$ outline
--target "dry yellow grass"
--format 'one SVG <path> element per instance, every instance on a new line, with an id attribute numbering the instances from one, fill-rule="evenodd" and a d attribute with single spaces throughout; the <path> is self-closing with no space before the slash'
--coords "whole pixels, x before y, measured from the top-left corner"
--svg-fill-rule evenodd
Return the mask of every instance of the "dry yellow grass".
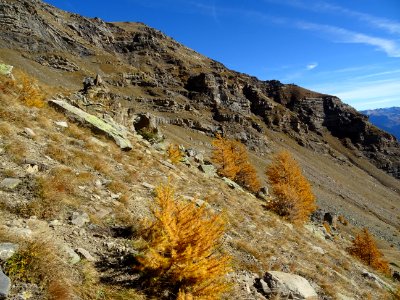
<path id="1" fill-rule="evenodd" d="M 19 250 L 10 258 L 6 262 L 4 266 L 5 272 L 12 280 L 38 284 L 46 290 L 46 295 L 49 299 L 60 300 L 72 300 L 74 296 L 71 287 L 71 282 L 67 268 L 62 259 L 57 255 L 58 251 L 54 245 L 41 236 L 36 236 L 32 240 L 24 241 L 19 241 Z"/>
<path id="2" fill-rule="evenodd" d="M 49 219 L 59 217 L 66 205 L 76 206 L 79 201 L 76 196 L 76 177 L 74 172 L 68 168 L 58 168 L 53 170 L 49 175 L 40 177 L 37 180 L 37 198 L 28 203 L 25 209 L 27 215 L 34 215 L 40 218 Z"/>
<path id="3" fill-rule="evenodd" d="M 26 144 L 23 140 L 16 138 L 18 137 L 13 137 L 8 139 L 5 145 L 4 149 L 7 154 L 11 157 L 13 161 L 19 164 L 25 159 L 28 150 Z"/>

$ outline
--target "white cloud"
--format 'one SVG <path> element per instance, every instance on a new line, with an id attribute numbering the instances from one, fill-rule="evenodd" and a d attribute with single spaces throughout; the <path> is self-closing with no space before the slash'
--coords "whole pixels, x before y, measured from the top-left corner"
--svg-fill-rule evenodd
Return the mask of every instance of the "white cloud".
<path id="1" fill-rule="evenodd" d="M 387 30 L 385 31 L 395 34 L 400 34 L 400 23 L 397 21 L 379 17 L 373 16 L 373 15 L 357 11 L 351 10 L 341 6 L 331 4 L 325 1 L 309 1 L 309 2 L 298 0 L 265 0 L 263 1 L 276 4 L 280 4 L 314 12 L 321 13 L 321 12 L 332 13 L 338 14 L 342 16 L 344 15 L 348 17 L 355 18 L 359 20 L 367 23 L 372 26 L 376 28 Z"/>
<path id="2" fill-rule="evenodd" d="M 337 96 L 344 102 L 349 104 L 359 110 L 371 108 L 376 108 L 382 106 L 382 104 L 393 106 L 400 106 L 400 91 L 399 78 L 394 78 L 394 79 L 362 81 L 354 81 L 350 80 L 336 81 L 334 83 L 317 85 L 306 87 L 319 92 Z"/>
<path id="3" fill-rule="evenodd" d="M 307 65 L 306 68 L 307 70 L 311 70 L 316 68 L 318 65 L 318 63 L 311 63 Z"/>
<path id="4" fill-rule="evenodd" d="M 339 6 L 330 4 L 326 2 L 321 2 L 316 4 L 315 8 L 318 10 L 323 10 L 327 11 L 336 12 L 342 15 L 346 15 L 350 17 L 354 17 L 360 19 L 358 20 L 364 21 L 377 28 L 383 29 L 391 33 L 400 34 L 400 23 L 393 20 L 378 17 L 368 14 L 352 10 Z"/>
<path id="5" fill-rule="evenodd" d="M 335 94 L 335 95 L 344 100 L 370 99 L 382 98 L 387 97 L 391 97 L 394 95 L 400 95 L 400 86 L 397 80 L 384 81 L 365 82 L 353 88 L 350 86 L 345 86 L 343 90 Z M 399 99 L 400 102 L 400 96 Z"/>
<path id="6" fill-rule="evenodd" d="M 351 43 L 364 44 L 377 47 L 376 49 L 383 51 L 390 57 L 400 57 L 400 47 L 395 40 L 387 39 L 368 35 L 361 33 L 352 31 L 339 27 L 329 25 L 306 22 L 300 21 L 296 23 L 298 28 L 305 30 L 310 30 L 324 33 L 330 35 L 336 42 L 343 43 Z"/>

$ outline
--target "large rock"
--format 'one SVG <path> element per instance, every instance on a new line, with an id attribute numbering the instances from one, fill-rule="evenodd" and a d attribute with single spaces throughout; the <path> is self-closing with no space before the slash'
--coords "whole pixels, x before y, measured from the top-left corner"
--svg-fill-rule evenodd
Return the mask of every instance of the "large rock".
<path id="1" fill-rule="evenodd" d="M 12 74 L 13 66 L 5 64 L 0 64 L 0 75 L 10 76 Z"/>
<path id="2" fill-rule="evenodd" d="M 17 244 L 9 243 L 0 243 L 0 260 L 5 261 L 9 259 L 18 249 L 18 245 Z"/>
<path id="3" fill-rule="evenodd" d="M 224 177 L 222 179 L 230 188 L 238 190 L 243 190 L 240 185 L 235 182 L 232 180 L 228 178 Z"/>
<path id="4" fill-rule="evenodd" d="M 132 150 L 132 145 L 127 138 L 127 133 L 122 128 L 118 128 L 112 124 L 108 122 L 93 115 L 89 114 L 82 110 L 64 101 L 60 100 L 51 100 L 48 102 L 56 107 L 61 109 L 71 115 L 75 119 L 89 126 L 93 129 L 101 132 L 114 139 L 117 145 L 123 150 Z"/>
<path id="5" fill-rule="evenodd" d="M 306 300 L 318 300 L 318 295 L 314 289 L 306 279 L 298 275 L 287 273 L 275 271 L 268 271 L 264 276 L 263 280 L 267 285 L 264 290 L 265 294 L 279 295 L 285 299 Z"/>
<path id="6" fill-rule="evenodd" d="M 202 164 L 198 167 L 199 169 L 200 170 L 207 175 L 207 176 L 212 177 L 216 175 L 216 168 L 212 165 L 206 164 Z"/>
<path id="7" fill-rule="evenodd" d="M 71 219 L 71 224 L 75 225 L 79 227 L 81 227 L 85 225 L 85 224 L 90 222 L 90 219 L 87 213 L 82 213 L 82 214 L 77 212 L 73 212 Z"/>
<path id="8" fill-rule="evenodd" d="M 9 293 L 11 285 L 11 282 L 9 278 L 5 275 L 0 266 L 0 299 L 6 299 Z"/>
<path id="9" fill-rule="evenodd" d="M 21 182 L 21 180 L 20 179 L 12 178 L 4 178 L 0 183 L 0 189 L 7 190 L 14 190 Z"/>

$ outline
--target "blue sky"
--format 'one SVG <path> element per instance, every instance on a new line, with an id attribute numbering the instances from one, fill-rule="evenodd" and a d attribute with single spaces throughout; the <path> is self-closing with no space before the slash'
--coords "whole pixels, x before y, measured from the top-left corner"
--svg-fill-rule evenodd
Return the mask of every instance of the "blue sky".
<path id="1" fill-rule="evenodd" d="M 400 106 L 400 0 L 351 0 L 240 0 L 118 0 L 110 1 L 96 0 L 47 0 L 45 1 L 65 10 L 91 17 L 99 17 L 106 21 L 139 21 L 160 30 L 178 41 L 204 55 L 221 62 L 229 68 L 255 76 L 262 80 L 277 79 L 285 83 L 293 83 L 319 92 L 336 95 L 345 102 L 360 110 L 382 107 Z"/>

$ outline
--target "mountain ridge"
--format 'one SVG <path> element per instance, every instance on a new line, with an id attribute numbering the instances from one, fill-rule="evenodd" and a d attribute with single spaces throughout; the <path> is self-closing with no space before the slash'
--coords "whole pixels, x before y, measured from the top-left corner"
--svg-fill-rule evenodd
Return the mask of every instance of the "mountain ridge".
<path id="1" fill-rule="evenodd" d="M 267 126 L 288 132 L 300 143 L 306 146 L 316 148 L 319 141 L 311 146 L 312 140 L 318 140 L 324 130 L 329 132 L 351 148 L 355 148 L 377 166 L 395 177 L 400 178 L 400 163 L 398 158 L 399 144 L 394 138 L 370 124 L 364 116 L 335 97 L 314 92 L 290 84 L 286 85 L 274 80 L 260 81 L 253 77 L 226 69 L 222 64 L 204 57 L 176 42 L 159 31 L 138 23 L 107 23 L 97 18 L 91 19 L 64 12 L 56 12 L 52 6 L 36 2 L 47 13 L 42 16 L 37 14 L 32 4 L 22 1 L 23 5 L 17 5 L 19 12 L 18 19 L 12 20 L 6 0 L 2 5 L 3 25 L 7 30 L 2 33 L 2 48 L 16 47 L 28 52 L 27 56 L 43 65 L 58 59 L 47 54 L 57 51 L 63 51 L 76 57 L 89 58 L 97 52 L 107 55 L 117 55 L 120 69 L 108 75 L 105 81 L 116 87 L 131 79 L 118 78 L 123 69 L 137 68 L 131 73 L 124 76 L 147 76 L 147 82 L 136 79 L 136 83 L 132 81 L 134 86 L 146 85 L 151 88 L 159 88 L 158 97 L 171 98 L 167 93 L 178 93 L 183 101 L 190 105 L 194 104 L 200 109 L 205 108 L 211 111 L 213 115 L 209 122 L 220 121 L 220 125 L 236 119 L 242 121 L 253 114 L 261 118 Z M 64 56 L 59 63 L 69 65 L 68 58 Z M 316 136 L 313 138 L 305 137 L 305 133 Z M 37 54 L 46 51 L 47 55 L 41 56 Z M 149 73 L 139 71 L 148 68 Z M 9 31 L 17 34 L 8 35 Z M 252 127 L 251 123 L 245 127 Z"/>
<path id="2" fill-rule="evenodd" d="M 382 108 L 365 110 L 360 112 L 368 116 L 371 123 L 380 128 L 392 134 L 400 141 L 400 107 L 391 107 L 389 108 Z"/>
<path id="3" fill-rule="evenodd" d="M 398 270 L 400 218 L 399 163 L 399 144 L 393 137 L 370 124 L 366 117 L 334 97 L 275 80 L 261 81 L 254 77 L 227 69 L 223 65 L 184 46 L 157 30 L 140 23 L 108 23 L 59 10 L 38 0 L 1 0 L 0 5 L 0 59 L 16 68 L 16 76 L 21 70 L 36 78 L 48 94 L 48 106 L 30 107 L 19 102 L 14 94 L 0 94 L 0 147 L 1 183 L 10 185 L 0 189 L 0 239 L 4 239 L 3 230 L 10 231 L 12 236 L 33 239 L 44 236 L 50 237 L 63 251 L 54 250 L 55 255 L 62 253 L 75 260 L 84 257 L 82 264 L 66 265 L 72 281 L 88 289 L 84 299 L 91 299 L 95 293 L 114 299 L 132 299 L 110 296 L 108 288 L 118 291 L 134 287 L 139 292 L 148 292 L 132 269 L 133 259 L 139 250 L 137 246 L 141 221 L 152 218 L 151 209 L 154 205 L 154 189 L 159 183 L 172 182 L 182 200 L 205 206 L 215 212 L 224 212 L 229 223 L 222 248 L 234 257 L 235 268 L 229 275 L 234 286 L 229 299 L 264 299 L 271 294 L 263 283 L 265 271 L 277 270 L 300 275 L 309 281 L 320 299 L 361 299 L 390 297 L 396 284 L 388 277 L 382 276 L 348 255 L 346 250 L 358 227 L 367 227 L 378 238 L 380 247 L 394 270 Z M 298 228 L 266 210 L 269 184 L 265 178 L 265 168 L 283 148 L 292 153 L 311 185 L 320 209 L 313 217 L 314 221 Z M 264 187 L 263 193 L 255 195 L 210 171 L 212 141 L 216 133 L 241 141 L 249 150 L 249 160 L 256 168 Z M 85 129 L 81 120 L 53 108 L 56 103 L 82 111 L 121 131 L 130 143 L 123 151 L 97 130 Z M 12 289 L 13 296 L 28 291 L 39 299 L 47 299 L 40 283 L 27 286 L 17 280 Z M 185 156 L 176 166 L 166 155 L 168 144 L 179 145 Z M 99 280 L 88 278 L 94 285 L 86 287 L 86 265 L 90 264 Z M 166 299 L 174 298 L 173 291 L 166 286 L 163 293 L 148 296 Z"/>

